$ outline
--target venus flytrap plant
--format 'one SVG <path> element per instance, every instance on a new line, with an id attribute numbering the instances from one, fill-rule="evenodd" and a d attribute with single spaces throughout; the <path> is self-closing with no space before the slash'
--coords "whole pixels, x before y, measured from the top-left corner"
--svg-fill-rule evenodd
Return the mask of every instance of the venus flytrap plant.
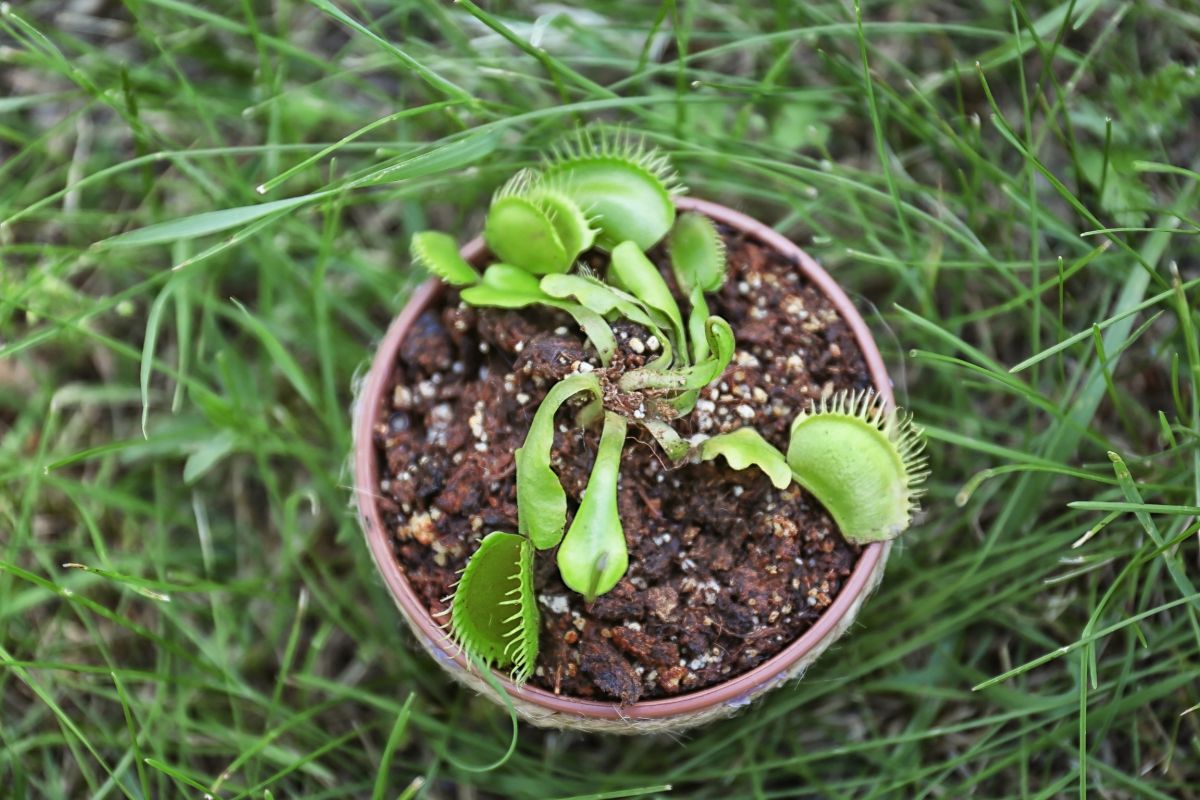
<path id="1" fill-rule="evenodd" d="M 582 207 L 558 188 L 549 184 L 538 172 L 526 169 L 519 172 L 493 196 L 485 228 L 484 237 L 493 253 L 499 258 L 536 274 L 567 272 L 580 254 L 592 246 L 596 233 Z"/>
<path id="2" fill-rule="evenodd" d="M 920 488 L 929 473 L 922 428 L 915 425 L 910 416 L 897 409 L 886 411 L 877 395 L 867 390 L 853 393 L 842 392 L 795 418 L 791 427 L 787 461 L 797 482 L 814 495 L 828 511 L 846 539 L 861 545 L 894 538 L 908 528 L 923 492 Z"/>
<path id="3" fill-rule="evenodd" d="M 599 401 L 602 392 L 599 378 L 591 372 L 567 377 L 551 388 L 536 411 L 524 443 L 515 453 L 520 532 L 529 537 L 538 549 L 547 549 L 556 546 L 561 541 L 566 523 L 567 501 L 566 494 L 551 466 L 551 451 L 554 435 L 554 417 L 559 408 L 571 397 L 582 392 L 589 392 Z"/>
<path id="4" fill-rule="evenodd" d="M 673 272 L 682 293 L 690 298 L 695 296 L 693 292 L 697 289 L 710 293 L 717 291 L 725 283 L 727 264 L 725 244 L 711 219 L 690 211 L 679 216 L 670 232 L 667 244 Z"/>
<path id="5" fill-rule="evenodd" d="M 534 665 L 538 648 L 537 635 L 539 616 L 533 588 L 533 547 L 530 539 L 514 534 L 496 531 L 485 537 L 464 570 L 456 587 L 450 617 L 450 629 L 454 638 L 471 657 L 489 666 L 495 664 L 512 665 L 514 678 L 520 682 L 528 677 Z"/>
<path id="6" fill-rule="evenodd" d="M 664 420 L 686 415 L 693 410 L 700 390 L 722 374 L 733 356 L 735 345 L 732 329 L 726 321 L 716 316 L 709 316 L 705 321 L 703 328 L 704 349 L 693 347 L 695 351 L 705 353 L 704 359 L 694 365 L 670 369 L 652 369 L 648 367 L 629 371 L 622 375 L 618 382 L 620 389 L 625 392 L 656 391 L 669 394 L 666 401 L 655 405 Z"/>
<path id="7" fill-rule="evenodd" d="M 486 269 L 479 283 L 464 288 L 461 293 L 462 300 L 473 306 L 517 309 L 539 304 L 567 312 L 583 330 L 601 358 L 602 363 L 607 364 L 616 349 L 616 341 L 610 326 L 601 315 L 580 304 L 554 298 L 543 291 L 537 278 L 524 270 L 504 263 L 495 263 Z"/>
<path id="8" fill-rule="evenodd" d="M 571 526 L 558 549 L 557 562 L 562 579 L 568 587 L 583 595 L 588 602 L 612 589 L 625 574 L 628 564 L 628 553 L 617 506 L 617 486 L 620 464 L 628 423 L 622 415 L 606 410 L 603 429 L 592 472 Z"/>
<path id="9" fill-rule="evenodd" d="M 696 461 L 708 461 L 723 456 L 732 469 L 742 470 L 754 465 L 766 474 L 776 488 L 785 490 L 792 481 L 792 471 L 785 457 L 753 428 L 743 427 L 728 433 L 716 435 L 700 442 L 695 449 Z"/>
<path id="10" fill-rule="evenodd" d="M 779 490 L 797 481 L 826 507 L 848 539 L 861 544 L 894 536 L 908 525 L 925 471 L 919 430 L 896 412 L 884 413 L 872 394 L 839 395 L 795 419 L 786 456 L 750 426 L 714 436 L 681 437 L 671 422 L 692 412 L 700 390 L 721 377 L 735 353 L 734 332 L 727 321 L 710 313 L 706 296 L 721 289 L 727 272 L 725 244 L 711 219 L 691 212 L 676 217 L 672 195 L 682 189 L 665 157 L 626 136 L 582 134 L 572 143 L 554 150 L 537 170 L 522 170 L 494 194 L 483 234 L 496 260 L 480 273 L 460 256 L 451 237 L 435 232 L 418 233 L 412 240 L 413 259 L 460 292 L 461 301 L 471 306 L 516 309 L 541 306 L 569 313 L 594 348 L 602 368 L 570 374 L 549 389 L 534 415 L 522 447 L 515 451 L 518 533 L 490 532 L 469 560 L 452 600 L 450 627 L 455 640 L 485 664 L 511 666 L 515 680 L 525 680 L 536 662 L 539 619 L 532 587 L 535 551 L 557 549 L 556 562 L 563 582 L 590 602 L 614 587 L 627 572 L 629 557 L 617 503 L 622 454 L 630 424 L 648 431 L 674 464 L 724 459 L 732 469 L 759 468 Z M 557 414 L 581 393 L 588 401 L 575 409 L 575 427 L 602 426 L 592 471 L 574 514 L 552 463 Z M 660 343 L 654 355 L 643 358 L 644 347 L 617 360 L 618 344 L 612 326 L 619 321 L 639 326 Z M 677 293 L 687 300 L 687 315 L 649 252 L 664 238 Z M 610 254 L 604 281 L 575 261 L 592 249 Z"/>
<path id="11" fill-rule="evenodd" d="M 682 317 L 677 304 L 659 270 L 633 241 L 624 241 L 612 250 L 609 272 L 609 282 L 629 292 L 660 317 L 670 328 L 673 343 L 681 361 L 686 361 L 688 354 L 685 345 L 686 335 Z"/>
<path id="12" fill-rule="evenodd" d="M 664 368 L 672 362 L 674 349 L 668 336 L 664 335 L 660 320 L 655 319 L 639 299 L 615 287 L 609 285 L 589 275 L 567 275 L 558 274 L 544 276 L 540 283 L 542 290 L 551 296 L 559 299 L 573 297 L 586 308 L 602 316 L 613 315 L 641 325 L 649 331 L 661 344 L 662 353 L 646 366 L 658 369 Z"/>
<path id="13" fill-rule="evenodd" d="M 436 231 L 423 231 L 412 236 L 411 253 L 413 260 L 448 284 L 455 286 L 470 286 L 482 280 L 480 274 L 461 256 L 458 245 L 453 238 L 446 234 Z"/>
<path id="14" fill-rule="evenodd" d="M 703 326 L 708 317 L 708 308 L 704 296 L 706 292 L 715 292 L 724 284 L 726 269 L 726 247 L 711 219 L 695 213 L 684 213 L 677 218 L 667 242 L 673 273 L 681 292 L 689 298 L 692 309 L 688 322 L 688 329 L 694 348 L 693 357 L 698 363 L 708 355 L 707 340 L 703 333 Z"/>
<path id="15" fill-rule="evenodd" d="M 544 174 L 580 207 L 593 216 L 599 229 L 597 244 L 608 251 L 625 241 L 633 241 L 640 251 L 650 250 L 670 229 L 676 216 L 672 196 L 683 191 L 678 175 L 665 155 L 626 134 L 604 135 L 585 130 L 574 141 L 555 147 L 544 165 Z"/>
<path id="16" fill-rule="evenodd" d="M 901 409 L 886 410 L 877 394 L 866 390 L 855 392 L 841 391 L 794 418 L 792 425 L 786 457 L 750 427 L 707 438 L 694 449 L 695 458 L 702 461 L 724 455 L 731 468 L 741 470 L 753 465 L 765 472 L 777 488 L 786 488 L 792 479 L 808 491 L 828 510 L 846 540 L 862 545 L 892 539 L 907 529 L 919 507 L 920 487 L 929 475 L 923 431 Z"/>

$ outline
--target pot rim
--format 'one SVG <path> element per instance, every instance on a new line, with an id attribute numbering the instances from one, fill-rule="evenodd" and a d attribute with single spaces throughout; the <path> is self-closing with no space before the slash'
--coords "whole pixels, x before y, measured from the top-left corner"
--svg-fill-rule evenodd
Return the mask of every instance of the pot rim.
<path id="1" fill-rule="evenodd" d="M 400 344 L 416 320 L 443 287 L 435 277 L 418 287 L 382 338 L 360 390 L 355 410 L 354 453 L 355 493 L 360 520 L 372 557 L 394 600 L 412 626 L 429 641 L 445 666 L 470 672 L 474 670 L 446 630 L 439 625 L 410 586 L 394 553 L 376 501 L 380 475 L 373 434 L 383 412 L 382 395 L 391 379 Z M 555 712 L 586 719 L 661 719 L 693 714 L 721 705 L 741 705 L 774 680 L 787 677 L 792 667 L 836 632 L 839 622 L 853 609 L 860 596 L 871 589 L 876 571 L 887 552 L 887 542 L 877 542 L 865 547 L 837 597 L 809 629 L 780 652 L 745 673 L 709 687 L 673 697 L 644 700 L 624 707 L 616 702 L 568 697 L 526 684 L 519 687 L 499 671 L 492 670 L 494 678 L 510 696 Z M 719 204 L 690 197 L 677 197 L 674 202 L 680 211 L 696 211 L 745 234 L 792 260 L 814 286 L 827 296 L 850 329 L 859 346 L 876 391 L 888 409 L 895 406 L 889 376 L 869 328 L 843 290 L 815 260 L 790 240 L 752 217 Z M 461 249 L 466 260 L 476 262 L 487 249 L 480 235 Z"/>

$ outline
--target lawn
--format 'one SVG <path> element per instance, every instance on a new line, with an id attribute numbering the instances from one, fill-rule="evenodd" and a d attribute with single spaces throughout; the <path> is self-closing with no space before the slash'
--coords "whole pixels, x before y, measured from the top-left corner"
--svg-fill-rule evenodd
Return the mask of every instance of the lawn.
<path id="1" fill-rule="evenodd" d="M 1058 797 L 1200 797 L 1200 198 L 1200 5 L 1194 1 L 882 2 L 481 3 L 432 0 L 213 0 L 19 0 L 0 7 L 0 796 L 46 798 Z M 582 122 L 618 123 L 670 153 L 693 194 L 750 212 L 803 245 L 845 286 L 872 328 L 895 378 L 897 398 L 927 427 L 933 471 L 922 519 L 896 547 L 884 582 L 850 633 L 803 678 L 729 719 L 676 737 L 619 738 L 537 730 L 454 685 L 412 644 L 370 559 L 350 503 L 350 413 L 356 376 L 420 275 L 407 258 L 410 234 L 430 226 L 472 237 L 496 185 Z"/>

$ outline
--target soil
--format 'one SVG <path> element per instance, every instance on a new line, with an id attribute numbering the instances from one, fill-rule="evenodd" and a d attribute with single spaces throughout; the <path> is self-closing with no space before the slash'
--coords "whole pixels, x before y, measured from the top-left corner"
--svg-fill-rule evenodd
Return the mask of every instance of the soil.
<path id="1" fill-rule="evenodd" d="M 540 653 L 531 684 L 569 696 L 629 703 L 694 691 L 731 678 L 760 664 L 803 634 L 834 600 L 861 552 L 842 538 L 825 510 L 796 485 L 779 492 L 759 470 L 733 471 L 722 461 L 673 465 L 645 430 L 632 424 L 622 459 L 619 507 L 630 555 L 628 572 L 615 589 L 589 604 L 560 581 L 552 552 L 538 553 L 535 583 L 541 616 Z M 494 530 L 517 531 L 514 452 L 522 444 L 533 414 L 549 386 L 571 372 L 593 369 L 609 380 L 655 356 L 657 343 L 635 324 L 616 324 L 619 351 L 606 371 L 569 317 L 551 310 L 513 312 L 466 307 L 448 290 L 419 319 L 404 341 L 375 439 L 381 459 L 381 512 L 394 537 L 394 550 L 410 582 L 436 619 L 445 619 L 453 583 L 482 536 Z M 684 437 L 752 426 L 783 451 L 794 414 L 838 390 L 870 387 L 869 377 L 855 339 L 828 300 L 805 281 L 797 266 L 768 248 L 725 230 L 731 272 L 722 290 L 709 298 L 710 311 L 730 321 L 736 336 L 736 355 L 721 379 L 703 390 L 695 412 L 673 424 Z M 573 511 L 586 484 L 599 436 L 598 431 L 575 428 L 569 403 L 559 412 L 553 460 Z M 639 404 L 609 393 L 605 404 L 628 411 Z M 592 268 L 603 275 L 604 255 L 592 254 Z"/>

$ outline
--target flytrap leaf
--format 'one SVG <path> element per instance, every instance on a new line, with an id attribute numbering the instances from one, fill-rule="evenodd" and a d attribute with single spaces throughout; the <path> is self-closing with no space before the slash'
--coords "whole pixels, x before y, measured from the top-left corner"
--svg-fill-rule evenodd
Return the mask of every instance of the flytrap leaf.
<path id="1" fill-rule="evenodd" d="M 494 195 L 485 225 L 485 238 L 491 251 L 502 260 L 537 274 L 564 273 L 570 268 L 579 254 L 592 246 L 596 233 L 583 211 L 569 195 L 545 183 L 539 174 L 531 170 L 521 170 Z"/>
<path id="2" fill-rule="evenodd" d="M 537 278 L 524 270 L 506 263 L 495 263 L 487 267 L 479 284 L 465 289 L 461 292 L 461 298 L 470 305 L 516 309 L 543 302 L 550 299 L 541 289 Z"/>
<path id="3" fill-rule="evenodd" d="M 731 469 L 743 470 L 752 465 L 757 467 L 768 476 L 777 489 L 786 489 L 792 483 L 792 472 L 783 454 L 768 442 L 754 428 L 744 427 L 731 432 L 713 436 L 703 441 L 697 448 L 697 458 L 701 461 L 711 460 L 723 455 Z"/>
<path id="4" fill-rule="evenodd" d="M 516 266 L 498 263 L 487 267 L 479 283 L 462 290 L 462 300 L 470 306 L 481 306 L 493 308 L 522 308 L 554 300 L 551 296 L 542 291 L 537 278 Z"/>
<path id="5" fill-rule="evenodd" d="M 566 251 L 571 257 L 572 262 L 582 253 L 593 246 L 597 232 L 584 212 L 567 194 L 540 182 L 529 191 L 529 195 L 548 215 Z"/>
<path id="6" fill-rule="evenodd" d="M 688 321 L 688 334 L 691 340 L 693 360 L 698 364 L 709 355 L 708 341 L 704 333 L 704 325 L 709 316 L 709 310 L 704 294 L 718 291 L 725 281 L 727 269 L 726 246 L 710 217 L 692 212 L 679 215 L 668 239 L 668 249 L 675 278 L 682 292 L 688 295 L 691 309 Z"/>
<path id="7" fill-rule="evenodd" d="M 495 199 L 488 213 L 484 235 L 490 249 L 500 259 L 537 274 L 564 272 L 573 264 L 573 258 L 567 251 L 546 212 L 537 204 L 525 197 L 510 196 Z"/>
<path id="8" fill-rule="evenodd" d="M 585 333 L 597 351 L 603 364 L 607 365 L 616 349 L 616 340 L 609 325 L 602 316 L 580 304 L 553 298 L 542 290 L 538 280 L 534 275 L 508 264 L 496 263 L 486 269 L 480 283 L 462 290 L 461 297 L 467 304 L 479 307 L 493 307 L 515 309 L 538 304 L 558 309 L 570 314 Z"/>
<path id="9" fill-rule="evenodd" d="M 565 274 L 544 275 L 540 283 L 541 289 L 549 295 L 558 299 L 575 298 L 579 303 L 601 315 L 607 315 L 613 312 L 654 331 L 658 331 L 658 324 L 636 298 L 593 277 L 583 275 Z"/>
<path id="10" fill-rule="evenodd" d="M 660 446 L 671 460 L 677 461 L 686 457 L 691 452 L 692 447 L 689 441 L 682 438 L 669 423 L 660 420 L 648 418 L 639 421 L 640 425 L 650 432 Z"/>
<path id="11" fill-rule="evenodd" d="M 556 546 L 562 538 L 565 526 L 567 504 L 565 492 L 550 464 L 551 451 L 554 437 L 554 420 L 556 412 L 569 398 L 580 392 L 590 392 L 598 399 L 602 396 L 599 380 L 594 374 L 588 373 L 566 377 L 550 389 L 536 411 L 523 445 L 515 454 L 517 481 L 517 500 L 520 531 L 528 536 L 539 550 Z"/>
<path id="12" fill-rule="evenodd" d="M 448 284 L 458 286 L 468 286 L 479 282 L 481 278 L 478 272 L 461 256 L 458 246 L 452 236 L 436 231 L 422 231 L 412 237 L 410 250 L 413 260 Z"/>
<path id="13" fill-rule="evenodd" d="M 708 356 L 710 351 L 705 333 L 705 325 L 710 315 L 709 309 L 702 288 L 698 286 L 691 290 L 690 299 L 691 309 L 688 320 L 688 335 L 691 341 L 693 360 L 698 364 L 704 361 Z"/>
<path id="14" fill-rule="evenodd" d="M 687 388 L 692 389 L 703 388 L 721 375 L 732 359 L 736 344 L 732 328 L 728 322 L 719 316 L 709 316 L 704 322 L 704 338 L 708 346 L 708 353 L 705 359 L 688 370 Z"/>
<path id="15" fill-rule="evenodd" d="M 606 411 L 603 429 L 594 465 L 581 501 L 571 525 L 558 550 L 557 562 L 563 582 L 573 590 L 583 595 L 588 602 L 612 589 L 625 574 L 628 564 L 628 555 L 617 503 L 617 483 L 627 426 L 626 418 L 616 413 Z"/>
<path id="16" fill-rule="evenodd" d="M 486 536 L 468 562 L 453 595 L 450 620 L 452 636 L 465 652 L 489 666 L 512 666 L 514 680 L 521 683 L 529 676 L 535 663 L 538 650 L 539 614 L 533 587 L 533 545 L 527 538 L 514 534 L 497 531 Z"/>
<path id="17" fill-rule="evenodd" d="M 918 505 L 919 487 L 928 475 L 923 431 L 898 410 L 885 411 L 878 396 L 869 391 L 841 392 L 822 402 L 817 409 L 800 414 L 792 423 L 787 459 L 794 478 L 828 510 L 846 539 L 859 545 L 894 538 L 907 528 Z"/>
<path id="18" fill-rule="evenodd" d="M 682 292 L 691 297 L 696 289 L 709 293 L 717 291 L 724 283 L 727 265 L 725 244 L 712 220 L 708 217 L 694 212 L 680 214 L 672 229 L 667 244 L 674 274 Z"/>
<path id="19" fill-rule="evenodd" d="M 642 368 L 624 373 L 618 381 L 619 388 L 625 392 L 652 390 L 673 390 L 693 392 L 709 384 L 723 373 L 733 356 L 735 345 L 734 335 L 728 322 L 717 316 L 711 316 L 705 321 L 704 334 L 709 352 L 704 360 L 694 366 L 669 370 L 658 370 Z"/>
<path id="20" fill-rule="evenodd" d="M 682 191 L 678 176 L 665 155 L 623 134 L 595 134 L 584 130 L 574 141 L 556 147 L 543 166 L 543 172 L 548 182 L 558 187 L 595 220 L 599 233 L 597 245 L 610 250 L 622 241 L 631 240 L 642 250 L 649 249 L 669 231 L 676 216 L 672 195 Z"/>
<path id="21" fill-rule="evenodd" d="M 662 348 L 662 353 L 648 364 L 648 368 L 661 369 L 669 366 L 673 357 L 673 349 L 669 337 L 663 334 L 660 320 L 654 318 L 638 298 L 588 275 L 555 274 L 544 276 L 541 281 L 541 289 L 555 298 L 575 298 L 580 304 L 602 316 L 614 314 L 641 325 L 657 338 Z"/>
<path id="22" fill-rule="evenodd" d="M 641 301 L 646 306 L 662 316 L 671 329 L 677 357 L 686 361 L 687 355 L 686 337 L 682 316 L 677 304 L 659 270 L 633 241 L 625 241 L 614 248 L 611 255 L 609 279 Z"/>

